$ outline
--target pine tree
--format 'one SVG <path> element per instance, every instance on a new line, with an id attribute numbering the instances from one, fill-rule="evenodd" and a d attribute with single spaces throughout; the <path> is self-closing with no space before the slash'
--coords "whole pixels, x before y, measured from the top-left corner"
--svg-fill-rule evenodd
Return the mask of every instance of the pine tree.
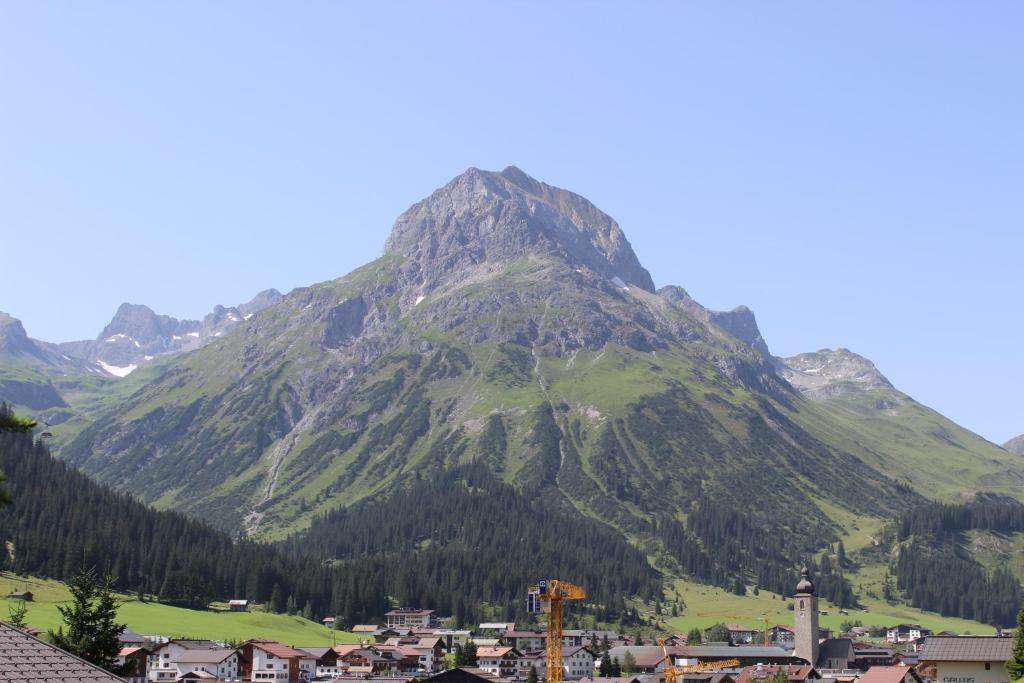
<path id="1" fill-rule="evenodd" d="M 599 666 L 599 673 L 601 677 L 608 677 L 611 675 L 612 667 L 612 662 L 608 650 L 605 650 L 601 658 Z"/>
<path id="2" fill-rule="evenodd" d="M 477 645 L 470 639 L 462 650 L 465 666 L 476 667 L 478 664 Z"/>
<path id="3" fill-rule="evenodd" d="M 285 608 L 285 601 L 279 584 L 275 583 L 272 590 L 269 608 L 271 612 L 278 613 L 282 613 Z"/>
<path id="4" fill-rule="evenodd" d="M 612 661 L 610 669 L 610 676 L 616 678 L 621 677 L 622 673 L 622 669 L 618 658 L 616 656 Z"/>
<path id="5" fill-rule="evenodd" d="M 538 683 L 538 676 L 537 671 L 535 666 L 531 663 L 528 674 L 527 679 L 527 683 Z"/>
<path id="6" fill-rule="evenodd" d="M 1018 612 L 1017 617 L 1017 628 L 1014 637 L 1011 649 L 1011 655 L 1006 665 L 1007 671 L 1012 681 L 1024 677 L 1024 606 L 1022 606 Z"/>
<path id="7" fill-rule="evenodd" d="M 696 645 L 701 643 L 703 635 L 701 630 L 697 627 L 693 627 L 688 633 L 687 638 L 687 645 Z"/>
<path id="8" fill-rule="evenodd" d="M 627 650 L 623 658 L 621 672 L 630 675 L 634 673 L 636 668 L 636 661 L 632 652 Z"/>
<path id="9" fill-rule="evenodd" d="M 8 623 L 16 628 L 23 629 L 27 627 L 27 608 L 25 600 L 19 600 L 8 607 L 9 613 Z"/>
<path id="10" fill-rule="evenodd" d="M 117 674 L 117 658 L 120 647 L 119 634 L 126 628 L 126 624 L 117 622 L 118 601 L 113 590 L 113 577 L 107 576 L 100 580 L 92 568 L 80 572 L 67 582 L 71 597 L 70 605 L 57 605 L 68 631 L 61 626 L 57 632 L 49 631 L 50 640 L 59 647 L 93 664 Z"/>
<path id="11" fill-rule="evenodd" d="M 291 615 L 295 615 L 298 609 L 296 601 L 294 595 L 289 595 L 286 604 L 286 610 L 287 614 Z"/>

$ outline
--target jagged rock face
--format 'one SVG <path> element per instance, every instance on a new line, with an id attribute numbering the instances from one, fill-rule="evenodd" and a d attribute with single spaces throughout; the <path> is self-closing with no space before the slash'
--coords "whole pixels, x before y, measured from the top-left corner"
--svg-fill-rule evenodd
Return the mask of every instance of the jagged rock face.
<path id="1" fill-rule="evenodd" d="M 1003 445 L 1004 448 L 1012 453 L 1020 455 L 1024 455 L 1024 435 L 1021 435 L 1010 440 Z"/>
<path id="2" fill-rule="evenodd" d="M 279 300 L 282 295 L 274 289 L 261 291 L 250 301 L 235 307 L 217 306 L 201 320 L 180 320 L 170 316 L 157 314 L 147 306 L 128 303 L 123 303 L 96 340 L 65 342 L 59 345 L 60 352 L 72 358 L 88 362 L 100 371 L 122 378 L 139 366 L 161 355 L 194 350 L 228 333 L 246 320 Z"/>
<path id="3" fill-rule="evenodd" d="M 817 352 L 811 352 L 784 359 L 776 359 L 781 373 L 785 379 L 807 397 L 813 399 L 821 399 L 837 395 L 874 388 L 893 389 L 892 384 L 877 369 L 871 361 L 846 349 L 824 349 Z"/>
<path id="4" fill-rule="evenodd" d="M 758 328 L 755 315 L 747 306 L 740 306 L 730 311 L 709 311 L 711 321 L 758 352 L 766 359 L 770 357 L 770 351 Z"/>
<path id="5" fill-rule="evenodd" d="M 403 256 L 403 275 L 420 289 L 418 295 L 426 295 L 436 287 L 471 277 L 484 263 L 491 268 L 506 266 L 528 255 L 553 256 L 574 267 L 584 267 L 609 279 L 618 278 L 625 283 L 653 292 L 653 282 L 648 272 L 642 267 L 618 224 L 583 197 L 536 181 L 513 166 L 498 174 L 472 168 L 426 199 L 413 206 L 398 218 L 386 243 L 385 253 Z"/>
<path id="6" fill-rule="evenodd" d="M 0 311 L 0 355 L 15 356 L 21 355 L 40 356 L 40 350 L 29 338 L 20 320 Z"/>

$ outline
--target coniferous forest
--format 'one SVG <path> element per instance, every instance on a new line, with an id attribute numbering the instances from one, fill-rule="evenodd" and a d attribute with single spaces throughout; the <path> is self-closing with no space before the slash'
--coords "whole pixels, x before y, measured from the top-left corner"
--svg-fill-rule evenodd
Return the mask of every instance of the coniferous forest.
<path id="1" fill-rule="evenodd" d="M 488 604 L 510 618 L 525 611 L 525 587 L 540 578 L 571 575 L 586 588 L 605 618 L 628 618 L 624 597 L 637 595 L 648 599 L 660 594 L 660 580 L 641 553 L 603 524 L 527 498 L 494 478 L 482 464 L 449 471 L 429 481 L 415 481 L 386 501 L 365 503 L 320 519 L 308 533 L 276 545 L 234 540 L 225 533 L 176 513 L 153 510 L 128 496 L 105 488 L 50 455 L 46 447 L 25 434 L 0 434 L 0 464 L 14 502 L 0 509 L 0 539 L 14 544 L 0 564 L 5 570 L 65 580 L 81 568 L 95 567 L 114 576 L 117 589 L 154 595 L 171 604 L 201 608 L 212 600 L 245 597 L 282 612 L 289 603 L 316 618 L 335 614 L 349 624 L 380 618 L 395 599 L 404 604 L 429 605 L 466 623 L 485 618 Z"/>
<path id="2" fill-rule="evenodd" d="M 1020 584 L 1006 566 L 996 567 L 991 573 L 965 550 L 964 534 L 975 529 L 1006 534 L 1024 531 L 1024 505 L 1009 499 L 1001 498 L 983 500 L 957 505 L 934 503 L 918 507 L 902 514 L 896 521 L 897 540 L 903 542 L 895 568 L 898 589 L 903 590 L 913 606 L 947 615 L 973 619 L 1004 627 L 1013 627 L 1018 609 L 1024 600 Z"/>

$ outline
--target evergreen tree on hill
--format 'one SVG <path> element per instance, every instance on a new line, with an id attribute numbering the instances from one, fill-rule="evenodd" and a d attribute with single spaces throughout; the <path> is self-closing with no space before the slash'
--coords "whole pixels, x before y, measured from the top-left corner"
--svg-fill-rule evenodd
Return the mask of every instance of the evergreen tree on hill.
<path id="1" fill-rule="evenodd" d="M 113 590 L 113 578 L 108 576 L 99 578 L 93 568 L 80 572 L 67 582 L 71 595 L 70 605 L 57 605 L 68 631 L 61 626 L 56 633 L 49 631 L 49 638 L 57 646 L 91 663 L 114 673 L 118 673 L 117 657 L 121 646 L 119 636 L 127 624 L 117 622 L 118 602 Z"/>
<path id="2" fill-rule="evenodd" d="M 1017 625 L 1011 650 L 1011 655 L 1006 665 L 1006 669 L 1012 680 L 1016 680 L 1024 677 L 1024 606 L 1022 606 L 1017 615 Z"/>

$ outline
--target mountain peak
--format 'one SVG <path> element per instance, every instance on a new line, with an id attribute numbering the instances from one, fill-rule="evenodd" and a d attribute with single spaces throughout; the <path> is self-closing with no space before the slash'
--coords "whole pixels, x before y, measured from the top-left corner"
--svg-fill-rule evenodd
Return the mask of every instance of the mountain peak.
<path id="1" fill-rule="evenodd" d="M 1013 453 L 1020 455 L 1024 455 L 1024 434 L 1023 434 L 1010 440 L 1003 444 L 1003 448 Z"/>
<path id="2" fill-rule="evenodd" d="M 654 291 L 653 280 L 640 263 L 617 223 L 582 196 L 538 181 L 513 165 L 500 172 L 486 171 L 471 167 L 425 199 L 413 205 L 396 220 L 385 246 L 385 253 L 401 255 L 407 260 L 411 275 L 423 285 L 432 286 L 481 264 L 507 264 L 529 255 L 553 256 L 575 267 L 586 267 L 609 278 L 615 278 L 648 291 Z"/>
<path id="3" fill-rule="evenodd" d="M 783 376 L 792 385 L 810 398 L 817 399 L 848 392 L 852 384 L 864 389 L 877 388 L 893 388 L 893 386 L 871 361 L 845 348 L 837 349 L 824 349 L 814 352 L 803 353 L 789 358 L 777 359 Z"/>
<path id="4" fill-rule="evenodd" d="M 11 355 L 30 354 L 34 356 L 40 355 L 38 348 L 29 338 L 20 320 L 0 310 L 0 355 Z"/>

